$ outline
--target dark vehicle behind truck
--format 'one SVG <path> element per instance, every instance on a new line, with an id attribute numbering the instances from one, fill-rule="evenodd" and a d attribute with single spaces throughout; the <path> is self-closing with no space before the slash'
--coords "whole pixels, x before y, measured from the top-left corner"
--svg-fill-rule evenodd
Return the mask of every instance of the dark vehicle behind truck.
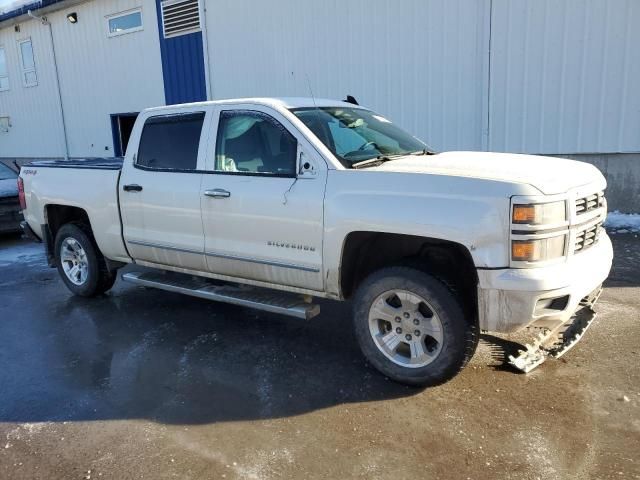
<path id="1" fill-rule="evenodd" d="M 11 233 L 16 233 L 21 231 L 20 223 L 23 219 L 20 206 L 17 182 L 18 177 L 18 173 L 13 170 L 4 164 L 0 163 L 0 234 Z"/>

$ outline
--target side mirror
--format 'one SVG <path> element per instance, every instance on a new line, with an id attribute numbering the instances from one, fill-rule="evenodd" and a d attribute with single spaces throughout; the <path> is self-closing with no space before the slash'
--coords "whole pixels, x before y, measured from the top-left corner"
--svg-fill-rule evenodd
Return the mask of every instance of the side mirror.
<path id="1" fill-rule="evenodd" d="M 313 160 L 301 150 L 299 150 L 298 157 L 298 178 L 314 178 L 317 174 L 317 172 Z"/>

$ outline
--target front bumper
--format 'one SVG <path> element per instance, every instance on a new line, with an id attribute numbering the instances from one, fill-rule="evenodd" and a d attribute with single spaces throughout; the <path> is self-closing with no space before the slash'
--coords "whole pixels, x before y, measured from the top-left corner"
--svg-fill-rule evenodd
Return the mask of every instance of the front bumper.
<path id="1" fill-rule="evenodd" d="M 612 265 L 613 253 L 611 241 L 603 231 L 597 244 L 585 251 L 571 257 L 564 263 L 546 267 L 521 269 L 479 270 L 478 275 L 479 279 L 478 296 L 479 323 L 482 330 L 509 333 L 530 326 L 552 329 L 567 322 L 578 308 L 581 301 L 597 289 L 608 276 Z"/>

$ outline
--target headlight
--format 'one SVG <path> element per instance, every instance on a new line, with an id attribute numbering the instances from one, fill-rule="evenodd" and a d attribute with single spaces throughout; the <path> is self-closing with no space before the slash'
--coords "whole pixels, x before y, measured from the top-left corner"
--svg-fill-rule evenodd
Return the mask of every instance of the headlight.
<path id="1" fill-rule="evenodd" d="M 558 202 L 535 204 L 514 204 L 512 214 L 512 224 L 533 224 L 535 225 L 560 223 L 566 221 L 566 208 L 564 200 Z"/>
<path id="2" fill-rule="evenodd" d="M 561 235 L 548 238 L 531 240 L 512 240 L 512 261 L 536 262 L 550 260 L 564 256 L 565 242 L 565 235 Z"/>

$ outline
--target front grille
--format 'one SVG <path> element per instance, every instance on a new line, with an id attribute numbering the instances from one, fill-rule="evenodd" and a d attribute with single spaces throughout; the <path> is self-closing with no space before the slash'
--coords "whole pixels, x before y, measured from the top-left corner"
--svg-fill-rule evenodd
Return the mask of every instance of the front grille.
<path id="1" fill-rule="evenodd" d="M 602 222 L 599 223 L 579 232 L 576 237 L 574 248 L 574 253 L 585 250 L 592 246 L 596 244 L 599 238 L 602 227 Z"/>
<path id="2" fill-rule="evenodd" d="M 596 209 L 604 205 L 604 192 L 599 192 L 588 196 L 577 199 L 575 203 L 576 215 L 581 215 Z"/>

